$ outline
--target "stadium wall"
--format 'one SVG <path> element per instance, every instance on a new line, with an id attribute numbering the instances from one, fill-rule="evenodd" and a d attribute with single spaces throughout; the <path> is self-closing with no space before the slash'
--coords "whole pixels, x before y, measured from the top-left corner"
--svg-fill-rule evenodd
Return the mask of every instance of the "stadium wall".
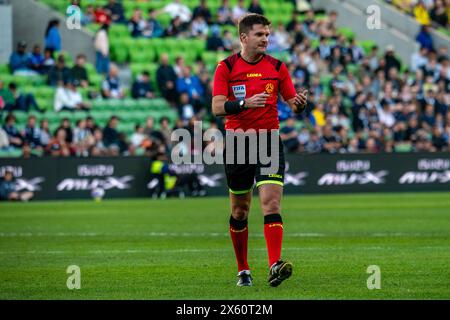
<path id="1" fill-rule="evenodd" d="M 362 192 L 450 191 L 450 153 L 407 153 L 403 154 L 338 154 L 286 155 L 287 169 L 285 179 L 285 194 L 351 193 Z M 17 179 L 19 189 L 33 191 L 37 200 L 64 199 L 87 199 L 91 197 L 91 190 L 102 187 L 106 192 L 106 198 L 119 198 L 150 197 L 150 188 L 155 182 L 150 173 L 150 159 L 143 157 L 122 157 L 120 158 L 46 158 L 24 159 L 0 159 L 0 176 L 8 169 L 12 170 Z M 196 173 L 209 195 L 227 195 L 226 181 L 222 165 L 184 165 L 171 167 L 179 174 Z"/>
<path id="2" fill-rule="evenodd" d="M 43 48 L 45 32 L 49 19 L 58 18 L 61 22 L 59 30 L 62 38 L 62 50 L 68 52 L 74 59 L 78 53 L 84 53 L 90 63 L 95 63 L 95 52 L 93 44 L 94 36 L 89 32 L 83 29 L 79 30 L 75 29 L 71 30 L 67 28 L 64 16 L 44 5 L 33 0 L 12 1 L 13 13 L 13 43 L 14 49 L 18 41 L 23 40 L 27 42 L 29 51 L 34 44 L 40 44 Z"/>
<path id="3" fill-rule="evenodd" d="M 12 25 L 12 8 L 8 1 L 0 0 L 0 64 L 5 64 L 9 62 L 9 58 L 12 52 L 12 42 L 13 38 Z"/>

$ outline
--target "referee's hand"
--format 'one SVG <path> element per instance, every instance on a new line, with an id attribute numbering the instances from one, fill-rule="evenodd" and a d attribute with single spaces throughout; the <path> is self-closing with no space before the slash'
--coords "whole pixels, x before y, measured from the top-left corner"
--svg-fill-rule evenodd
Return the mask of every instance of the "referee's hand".
<path id="1" fill-rule="evenodd" d="M 270 94 L 269 94 L 265 92 L 257 94 L 256 94 L 250 98 L 246 99 L 245 100 L 245 108 L 254 108 L 265 107 L 265 106 L 267 99 L 270 95 Z"/>
<path id="2" fill-rule="evenodd" d="M 296 108 L 295 112 L 298 113 L 304 111 L 307 105 L 307 98 L 308 90 L 304 90 L 300 93 L 301 92 L 297 93 L 294 99 L 294 101 Z"/>

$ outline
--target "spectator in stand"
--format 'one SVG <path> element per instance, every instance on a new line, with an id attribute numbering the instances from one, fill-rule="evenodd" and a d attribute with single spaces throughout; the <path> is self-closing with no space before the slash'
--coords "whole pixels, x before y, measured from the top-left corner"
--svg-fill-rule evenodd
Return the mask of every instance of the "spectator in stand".
<path id="1" fill-rule="evenodd" d="M 12 83 L 9 84 L 9 90 L 13 96 L 15 100 L 15 103 L 12 109 L 5 109 L 8 111 L 18 110 L 20 111 L 27 112 L 31 109 L 33 109 L 39 112 L 44 112 L 44 110 L 39 107 L 33 94 L 29 93 L 23 93 L 19 91 L 16 84 L 12 82 Z"/>
<path id="2" fill-rule="evenodd" d="M 248 11 L 250 13 L 254 13 L 262 15 L 264 15 L 264 11 L 259 2 L 259 0 L 251 0 L 251 2 L 249 6 Z"/>
<path id="3" fill-rule="evenodd" d="M 101 129 L 100 128 L 96 128 L 93 133 L 93 141 L 92 145 L 89 150 L 89 154 L 94 157 L 101 156 L 107 156 L 108 154 L 108 150 L 104 144 L 103 141 L 103 133 Z"/>
<path id="4" fill-rule="evenodd" d="M 14 95 L 9 88 L 4 88 L 4 83 L 1 79 L 0 82 L 0 97 L 2 100 L 2 106 L 0 107 L 0 111 L 4 110 L 8 111 L 9 110 L 13 110 L 15 106 L 15 99 Z"/>
<path id="5" fill-rule="evenodd" d="M 44 75 L 48 75 L 49 72 L 51 68 L 55 65 L 55 61 L 53 58 L 51 51 L 47 49 L 47 50 L 44 51 L 44 60 L 42 68 L 42 71 Z"/>
<path id="6" fill-rule="evenodd" d="M 92 4 L 88 4 L 86 8 L 85 12 L 83 12 L 81 23 L 84 26 L 97 22 L 95 20 L 95 9 L 93 5 Z"/>
<path id="7" fill-rule="evenodd" d="M 112 116 L 108 122 L 107 126 L 103 129 L 103 142 L 106 148 L 110 149 L 110 151 L 114 151 L 112 149 L 118 148 L 119 146 L 119 132 L 117 131 L 117 127 L 119 122 L 119 118 L 116 116 Z"/>
<path id="8" fill-rule="evenodd" d="M 81 110 L 86 111 L 90 110 L 90 105 L 84 102 L 82 96 L 78 91 L 73 81 L 69 81 L 64 83 L 61 82 L 56 91 L 55 96 L 54 109 L 57 113 L 64 110 L 71 111 Z"/>
<path id="9" fill-rule="evenodd" d="M 148 19 L 143 32 L 144 37 L 151 38 L 155 38 L 162 37 L 164 33 L 164 30 L 158 21 L 157 18 L 158 11 L 152 8 L 153 9 L 149 9 L 148 14 L 149 18 Z"/>
<path id="10" fill-rule="evenodd" d="M 27 124 L 24 131 L 24 142 L 28 144 L 32 149 L 42 149 L 41 140 L 41 130 L 36 124 L 36 117 L 32 115 L 28 117 Z"/>
<path id="11" fill-rule="evenodd" d="M 98 7 L 94 9 L 94 15 L 95 21 L 97 24 L 104 25 L 106 24 L 109 25 L 112 23 L 110 11 L 101 7 Z"/>
<path id="12" fill-rule="evenodd" d="M 104 7 L 104 9 L 108 10 L 110 13 L 111 19 L 113 23 L 126 23 L 125 15 L 124 12 L 125 12 L 123 6 L 121 2 L 116 0 L 108 0 L 108 2 Z"/>
<path id="13" fill-rule="evenodd" d="M 34 193 L 30 191 L 17 191 L 17 183 L 15 179 L 12 171 L 6 170 L 3 177 L 0 180 L 0 201 L 23 201 L 25 202 L 30 200 L 34 197 Z"/>
<path id="14" fill-rule="evenodd" d="M 233 7 L 232 15 L 232 19 L 235 26 L 236 25 L 241 17 L 242 17 L 247 13 L 247 9 L 245 7 L 245 1 L 243 0 L 238 0 L 238 2 L 235 7 Z"/>
<path id="15" fill-rule="evenodd" d="M 164 36 L 169 37 L 179 37 L 181 36 L 183 31 L 181 18 L 178 16 L 171 20 L 170 24 L 167 28 L 164 33 Z"/>
<path id="16" fill-rule="evenodd" d="M 134 83 L 133 82 L 132 89 L 132 95 L 133 99 L 146 98 L 150 99 L 155 97 L 154 90 L 150 81 L 150 74 L 148 71 L 144 71 L 141 75 L 140 74 Z"/>
<path id="17" fill-rule="evenodd" d="M 145 31 L 146 23 L 142 16 L 142 11 L 139 9 L 135 9 L 131 18 L 128 23 L 128 29 L 130 30 L 131 36 L 131 37 L 136 38 L 143 36 L 143 32 Z"/>
<path id="18" fill-rule="evenodd" d="M 134 133 L 131 135 L 130 139 L 130 143 L 134 148 L 138 148 L 141 147 L 143 142 L 146 137 L 146 136 L 144 133 L 144 129 L 142 125 L 138 124 L 136 124 Z"/>
<path id="19" fill-rule="evenodd" d="M 288 151 L 289 152 L 296 152 L 299 148 L 300 144 L 298 138 L 298 134 L 295 127 L 295 118 L 288 118 L 284 125 L 280 130 L 280 137 L 285 147 Z"/>
<path id="20" fill-rule="evenodd" d="M 97 72 L 101 74 L 105 74 L 105 75 L 109 73 L 110 61 L 110 52 L 108 32 L 109 30 L 109 24 L 104 23 L 96 34 L 94 42 L 94 46 L 96 51 L 96 66 Z"/>
<path id="21" fill-rule="evenodd" d="M 53 19 L 49 21 L 45 34 L 45 49 L 49 50 L 53 53 L 61 51 L 62 47 L 61 41 L 61 37 L 59 31 L 60 21 L 57 19 Z"/>
<path id="22" fill-rule="evenodd" d="M 429 25 L 431 21 L 430 22 L 430 18 L 428 10 L 426 6 L 425 5 L 423 0 L 419 0 L 417 4 L 415 6 L 413 10 L 413 12 L 417 22 L 422 25 Z"/>
<path id="23" fill-rule="evenodd" d="M 225 50 L 223 41 L 221 37 L 220 36 L 220 28 L 216 25 L 215 25 L 211 27 L 211 35 L 207 38 L 206 49 L 209 51 L 221 51 Z"/>
<path id="24" fill-rule="evenodd" d="M 186 122 L 194 116 L 195 114 L 194 108 L 190 101 L 189 96 L 187 92 L 181 92 L 180 97 L 180 104 L 179 102 L 178 110 L 180 118 Z"/>
<path id="25" fill-rule="evenodd" d="M 52 136 L 50 132 L 49 124 L 49 120 L 47 119 L 42 119 L 40 123 L 40 145 L 42 146 L 46 146 L 48 145 L 50 141 Z"/>
<path id="26" fill-rule="evenodd" d="M 65 83 L 71 81 L 72 77 L 71 70 L 67 67 L 66 66 L 65 59 L 63 55 L 59 55 L 57 61 L 56 65 L 51 68 L 48 75 L 48 81 L 47 81 L 49 85 L 55 87 L 57 86 L 59 82 L 61 82 Z"/>
<path id="27" fill-rule="evenodd" d="M 209 29 L 208 25 L 202 16 L 198 16 L 193 19 L 193 20 L 191 24 L 191 36 L 195 38 L 207 39 Z"/>
<path id="28" fill-rule="evenodd" d="M 103 98 L 108 99 L 122 99 L 126 96 L 122 88 L 121 83 L 119 76 L 119 70 L 116 64 L 111 64 L 109 74 L 103 82 L 102 85 L 102 94 Z"/>
<path id="29" fill-rule="evenodd" d="M 0 127 L 0 150 L 9 150 L 9 142 L 7 133 Z"/>
<path id="30" fill-rule="evenodd" d="M 170 123 L 168 118 L 166 117 L 161 117 L 160 120 L 160 131 L 164 139 L 164 143 L 167 147 L 168 146 L 171 144 L 171 138 L 172 130 L 170 127 Z"/>
<path id="31" fill-rule="evenodd" d="M 208 25 L 211 25 L 212 23 L 212 17 L 209 7 L 208 9 L 207 1 L 205 0 L 200 0 L 199 6 L 198 6 L 194 8 L 192 18 L 193 16 L 193 20 L 198 17 L 200 16 L 205 20 Z"/>
<path id="32" fill-rule="evenodd" d="M 443 0 L 435 0 L 434 6 L 430 14 L 431 19 L 440 27 L 450 27 L 449 24 L 450 2 L 447 7 L 447 9 L 444 5 Z"/>
<path id="33" fill-rule="evenodd" d="M 157 81 L 160 91 L 162 95 L 167 101 L 173 105 L 177 102 L 178 98 L 176 87 L 177 76 L 175 72 L 173 67 L 169 64 L 169 60 L 168 55 L 165 53 L 161 55 L 160 60 L 160 64 L 157 70 Z"/>
<path id="34" fill-rule="evenodd" d="M 224 30 L 222 39 L 224 50 L 228 51 L 232 51 L 235 43 L 235 39 L 234 39 L 232 34 L 230 30 Z"/>
<path id="35" fill-rule="evenodd" d="M 203 98 L 204 91 L 199 79 L 196 75 L 192 75 L 192 70 L 190 66 L 185 66 L 183 70 L 183 76 L 177 80 L 177 85 L 176 83 L 177 90 L 179 94 L 185 92 L 188 94 L 190 103 L 194 106 L 195 114 L 199 112 L 203 104 Z"/>
<path id="36" fill-rule="evenodd" d="M 432 38 L 430 31 L 430 27 L 427 25 L 422 25 L 421 28 L 421 30 L 416 37 L 416 41 L 418 42 L 421 47 L 425 47 L 426 48 L 430 51 L 434 51 L 433 39 Z"/>
<path id="37" fill-rule="evenodd" d="M 81 119 L 77 121 L 76 126 L 74 130 L 74 136 L 73 141 L 76 155 L 79 157 L 89 157 L 89 147 L 93 144 L 94 140 L 90 132 L 86 127 L 86 119 Z"/>
<path id="38" fill-rule="evenodd" d="M 90 132 L 93 136 L 96 129 L 99 129 L 99 127 L 95 122 L 95 121 L 92 116 L 88 116 L 87 118 L 86 116 L 86 127 Z"/>
<path id="39" fill-rule="evenodd" d="M 89 85 L 89 79 L 87 70 L 85 66 L 86 62 L 86 56 L 83 54 L 79 54 L 76 59 L 76 63 L 74 67 L 72 68 L 71 72 L 74 83 L 77 87 L 87 88 Z"/>
<path id="40" fill-rule="evenodd" d="M 3 129 L 6 133 L 8 137 L 9 145 L 10 147 L 15 148 L 22 148 L 23 142 L 24 142 L 24 138 L 23 136 L 16 126 L 16 117 L 11 113 L 6 116 L 5 123 L 3 126 Z"/>
<path id="41" fill-rule="evenodd" d="M 20 41 L 17 47 L 17 51 L 12 53 L 9 61 L 9 65 L 11 72 L 15 75 L 36 75 L 37 73 L 31 69 L 31 55 L 26 52 L 27 45 L 25 41 Z"/>
<path id="42" fill-rule="evenodd" d="M 228 0 L 222 0 L 222 3 L 217 12 L 217 23 L 221 25 L 234 25 L 232 18 L 232 10 Z"/>
<path id="43" fill-rule="evenodd" d="M 419 51 L 412 54 L 411 59 L 410 66 L 410 70 L 414 72 L 418 69 L 424 66 L 428 63 L 428 50 L 427 48 L 422 46 Z"/>
<path id="44" fill-rule="evenodd" d="M 30 65 L 31 69 L 40 74 L 45 74 L 46 72 L 44 65 L 45 59 L 41 52 L 41 48 L 39 45 L 35 45 L 33 49 L 33 51 L 30 57 Z"/>
<path id="45" fill-rule="evenodd" d="M 45 150 L 47 154 L 53 157 L 69 157 L 75 155 L 75 150 L 70 142 L 67 141 L 67 134 L 65 128 L 58 128 L 56 132 L 55 136 L 46 147 Z"/>
<path id="46" fill-rule="evenodd" d="M 175 1 L 171 2 L 164 7 L 163 7 L 162 11 L 169 14 L 174 21 L 176 17 L 179 17 L 181 23 L 180 26 L 181 30 L 186 30 L 191 20 L 192 16 L 192 14 L 190 10 L 186 5 L 182 4 L 182 0 L 173 0 Z"/>
<path id="47" fill-rule="evenodd" d="M 401 70 L 401 64 L 400 62 L 395 55 L 395 49 L 393 45 L 388 45 L 386 48 L 386 52 L 384 57 L 385 61 L 384 72 L 387 79 L 389 72 L 390 69 L 394 67 L 395 68 L 399 71 Z"/>

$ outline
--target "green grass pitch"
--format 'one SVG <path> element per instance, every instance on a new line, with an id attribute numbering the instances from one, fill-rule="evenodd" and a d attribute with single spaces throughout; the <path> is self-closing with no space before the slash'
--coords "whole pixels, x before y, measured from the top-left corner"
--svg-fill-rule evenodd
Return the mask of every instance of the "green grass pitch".
<path id="1" fill-rule="evenodd" d="M 450 193 L 392 193 L 386 194 L 304 196 L 287 196 L 283 198 L 284 239 L 283 256 L 294 263 L 294 275 L 277 288 L 270 288 L 267 283 L 267 255 L 263 233 L 263 221 L 256 197 L 253 202 L 249 222 L 249 261 L 254 277 L 254 287 L 236 288 L 236 265 L 228 230 L 229 206 L 227 198 L 213 198 L 157 201 L 147 200 L 106 200 L 100 203 L 93 201 L 10 203 L 0 203 L 0 299 L 271 299 L 450 299 Z M 81 268 L 81 290 L 69 290 L 66 285 L 67 277 L 66 268 L 75 264 Z M 367 268 L 372 264 L 381 268 L 381 290 L 367 289 Z"/>

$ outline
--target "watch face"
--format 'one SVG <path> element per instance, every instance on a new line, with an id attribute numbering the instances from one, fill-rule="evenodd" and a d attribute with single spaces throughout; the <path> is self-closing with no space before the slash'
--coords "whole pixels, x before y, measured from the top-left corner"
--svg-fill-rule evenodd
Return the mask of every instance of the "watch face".
<path id="1" fill-rule="evenodd" d="M 242 108 L 244 106 L 245 102 L 244 100 L 240 100 L 239 104 Z"/>

